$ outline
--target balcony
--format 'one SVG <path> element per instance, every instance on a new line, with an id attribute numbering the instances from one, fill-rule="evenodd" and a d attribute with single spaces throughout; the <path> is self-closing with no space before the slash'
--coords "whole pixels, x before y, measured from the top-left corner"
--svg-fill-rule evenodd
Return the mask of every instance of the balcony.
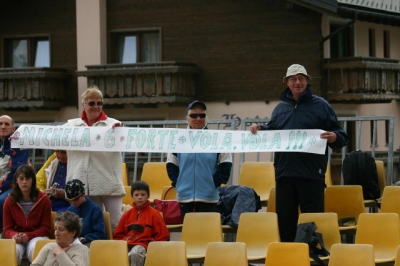
<path id="1" fill-rule="evenodd" d="M 97 65 L 86 66 L 87 71 L 78 71 L 76 75 L 87 77 L 88 86 L 95 85 L 103 92 L 104 104 L 115 105 L 133 104 L 136 105 L 153 105 L 165 103 L 170 104 L 186 104 L 194 99 L 197 82 L 197 76 L 200 70 L 195 64 L 172 62 L 162 62 L 158 63 L 117 64 Z"/>
<path id="2" fill-rule="evenodd" d="M 327 59 L 324 64 L 325 78 L 324 83 L 325 93 L 325 98 L 331 103 L 388 103 L 394 100 L 400 100 L 400 65 L 398 60 L 372 58 L 356 57 L 354 58 L 343 58 Z"/>
<path id="3" fill-rule="evenodd" d="M 31 67 L 29 68 L 0 68 L 0 108 L 30 108 L 53 109 L 58 109 L 65 106 L 65 99 L 66 81 L 70 75 L 64 69 L 44 68 L 37 68 Z"/>

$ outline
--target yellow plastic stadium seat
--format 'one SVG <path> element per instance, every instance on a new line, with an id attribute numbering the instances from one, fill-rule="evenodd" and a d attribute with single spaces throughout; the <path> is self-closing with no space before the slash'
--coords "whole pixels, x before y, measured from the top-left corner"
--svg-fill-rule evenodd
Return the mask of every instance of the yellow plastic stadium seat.
<path id="1" fill-rule="evenodd" d="M 383 213 L 396 213 L 400 215 L 400 206 L 399 202 L 400 196 L 400 186 L 386 186 L 384 189 L 382 196 L 380 212 Z"/>
<path id="2" fill-rule="evenodd" d="M 272 187 L 269 194 L 268 203 L 266 210 L 268 212 L 276 212 L 276 186 Z"/>
<path id="3" fill-rule="evenodd" d="M 278 225 L 277 214 L 273 212 L 249 212 L 247 213 L 243 213 L 240 215 L 237 232 L 236 238 L 236 242 L 242 242 L 246 244 L 247 254 L 247 258 L 249 262 L 255 262 L 264 263 L 267 252 L 268 246 L 272 242 L 280 242 L 279 229 Z"/>
<path id="4" fill-rule="evenodd" d="M 375 263 L 381 263 L 394 262 L 397 253 L 397 249 L 400 244 L 399 217 L 398 213 L 364 213 L 359 216 L 357 232 L 356 233 L 355 244 L 368 244 L 373 245 L 374 251 Z"/>
<path id="5" fill-rule="evenodd" d="M 193 212 L 185 214 L 183 223 L 182 227 L 182 231 L 180 241 L 184 241 L 186 245 L 187 259 L 191 262 L 201 262 L 204 260 L 208 243 L 211 242 L 223 242 L 221 221 L 221 217 L 220 213 L 214 212 Z"/>
<path id="6" fill-rule="evenodd" d="M 47 236 L 51 239 L 55 239 L 55 235 L 53 234 L 55 234 L 54 225 L 55 222 L 54 221 L 57 213 L 55 211 L 51 211 L 51 218 L 50 229 L 49 236 Z"/>
<path id="7" fill-rule="evenodd" d="M 1 265 L 13 266 L 17 266 L 18 265 L 17 260 L 16 249 L 16 245 L 15 240 L 11 239 L 0 239 L 0 251 Z"/>
<path id="8" fill-rule="evenodd" d="M 162 191 L 161 199 L 166 200 L 172 200 L 176 199 L 176 188 L 175 188 L 171 186 L 165 186 Z"/>
<path id="9" fill-rule="evenodd" d="M 46 244 L 50 243 L 55 242 L 55 239 L 42 239 L 38 240 L 35 244 L 35 246 L 32 257 L 32 261 L 35 260 L 35 259 L 38 255 L 40 251 Z"/>
<path id="10" fill-rule="evenodd" d="M 327 165 L 327 167 L 325 175 L 325 184 L 326 186 L 330 186 L 334 185 L 332 183 L 331 170 L 331 166 L 329 162 Z"/>
<path id="11" fill-rule="evenodd" d="M 305 243 L 278 242 L 274 242 L 269 244 L 265 262 L 265 266 L 310 266 L 309 255 L 309 246 Z"/>
<path id="12" fill-rule="evenodd" d="M 273 186 L 275 186 L 275 172 L 273 162 L 243 162 L 241 167 L 238 184 L 248 186 L 254 189 L 255 191 L 260 197 L 261 202 L 263 206 L 267 206 L 270 191 Z"/>
<path id="13" fill-rule="evenodd" d="M 373 246 L 368 244 L 334 244 L 331 248 L 330 255 L 329 266 L 375 266 Z"/>
<path id="14" fill-rule="evenodd" d="M 396 255 L 395 262 L 394 266 L 400 266 L 400 245 L 397 249 Z"/>
<path id="15" fill-rule="evenodd" d="M 324 212 L 326 213 L 302 213 L 299 215 L 298 224 L 310 222 L 315 222 L 317 228 L 316 232 L 321 233 L 323 238 L 324 245 L 327 250 L 330 251 L 332 246 L 335 244 L 341 243 L 340 231 L 339 230 L 337 214 L 335 213 L 330 213 Z M 326 256 L 324 257 L 320 257 L 321 260 L 326 261 L 330 260 L 330 256 Z M 311 262 L 314 260 L 310 258 Z"/>
<path id="16" fill-rule="evenodd" d="M 185 242 L 179 241 L 156 241 L 154 242 L 150 242 L 148 246 L 145 263 L 144 266 L 187 266 L 188 264 L 186 257 L 186 251 Z"/>
<path id="17" fill-rule="evenodd" d="M 248 264 L 246 249 L 246 244 L 241 242 L 210 242 L 207 247 L 204 264 L 204 266 L 219 266 L 223 265 L 236 266 L 247 266 Z"/>
<path id="18" fill-rule="evenodd" d="M 126 163 L 122 163 L 122 177 L 123 185 L 125 186 L 129 186 L 128 177 L 128 173 Z"/>
<path id="19" fill-rule="evenodd" d="M 161 199 L 163 190 L 165 186 L 171 186 L 171 181 L 169 178 L 166 168 L 166 162 L 148 162 L 143 165 L 143 169 L 141 177 L 141 180 L 145 182 L 149 185 L 150 191 L 150 197 L 149 199 L 152 204 L 155 199 Z"/>
<path id="20" fill-rule="evenodd" d="M 358 185 L 333 185 L 325 189 L 325 212 L 330 212 L 337 213 L 338 219 L 349 218 L 354 218 L 355 220 L 346 224 L 339 226 L 339 230 L 342 232 L 351 230 L 354 234 L 357 228 L 357 224 L 358 218 L 360 214 L 365 212 L 364 201 L 363 196 L 362 187 Z"/>
<path id="21" fill-rule="evenodd" d="M 125 195 L 122 200 L 122 203 L 128 205 L 132 206 L 133 200 L 131 194 L 131 186 L 124 186 L 125 191 Z"/>
<path id="22" fill-rule="evenodd" d="M 90 249 L 90 266 L 116 266 L 114 265 L 123 266 L 129 266 L 127 241 L 122 240 L 95 240 L 91 242 Z"/>
<path id="23" fill-rule="evenodd" d="M 110 213 L 106 211 L 103 211 L 104 222 L 106 234 L 107 239 L 109 240 L 113 240 L 113 233 L 112 231 Z"/>

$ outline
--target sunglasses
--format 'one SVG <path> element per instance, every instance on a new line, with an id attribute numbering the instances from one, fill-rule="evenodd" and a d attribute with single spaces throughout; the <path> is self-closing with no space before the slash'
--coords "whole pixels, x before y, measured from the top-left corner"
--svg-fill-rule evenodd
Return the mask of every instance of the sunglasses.
<path id="1" fill-rule="evenodd" d="M 73 202 L 78 201 L 81 196 L 82 195 L 76 197 L 72 199 L 70 199 L 66 198 L 67 201 L 69 202 Z"/>
<path id="2" fill-rule="evenodd" d="M 96 101 L 89 101 L 91 102 L 87 102 L 85 103 L 92 107 L 93 105 L 94 107 L 97 103 L 97 106 L 103 106 L 104 102 L 103 104 L 103 101 L 99 101 L 95 102 Z"/>
<path id="3" fill-rule="evenodd" d="M 193 119 L 198 118 L 204 119 L 206 116 L 206 114 L 205 113 L 202 113 L 198 114 L 189 114 L 190 119 L 191 118 L 195 118 Z"/>

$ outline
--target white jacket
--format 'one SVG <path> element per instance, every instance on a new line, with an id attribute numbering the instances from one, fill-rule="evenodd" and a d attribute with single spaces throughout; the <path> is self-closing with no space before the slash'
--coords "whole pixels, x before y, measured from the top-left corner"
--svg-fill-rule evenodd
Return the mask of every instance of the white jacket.
<path id="1" fill-rule="evenodd" d="M 99 152 L 80 150 L 68 150 L 67 181 L 74 179 L 79 179 L 85 184 L 86 194 L 88 196 L 124 196 L 125 192 L 122 180 L 122 157 L 120 152 Z M 108 117 L 106 120 L 100 121 L 91 126 L 108 126 L 110 127 L 115 123 L 120 121 Z M 65 125 L 72 126 L 88 126 L 81 118 L 79 118 L 69 120 Z"/>

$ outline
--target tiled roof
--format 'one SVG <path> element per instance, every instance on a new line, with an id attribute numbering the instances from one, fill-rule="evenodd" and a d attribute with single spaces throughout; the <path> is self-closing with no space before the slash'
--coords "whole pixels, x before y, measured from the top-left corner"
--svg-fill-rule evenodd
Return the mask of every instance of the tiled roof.
<path id="1" fill-rule="evenodd" d="M 400 14 L 400 0 L 337 0 L 337 2 L 341 4 L 345 4 L 357 6 L 371 9 L 389 12 Z"/>

